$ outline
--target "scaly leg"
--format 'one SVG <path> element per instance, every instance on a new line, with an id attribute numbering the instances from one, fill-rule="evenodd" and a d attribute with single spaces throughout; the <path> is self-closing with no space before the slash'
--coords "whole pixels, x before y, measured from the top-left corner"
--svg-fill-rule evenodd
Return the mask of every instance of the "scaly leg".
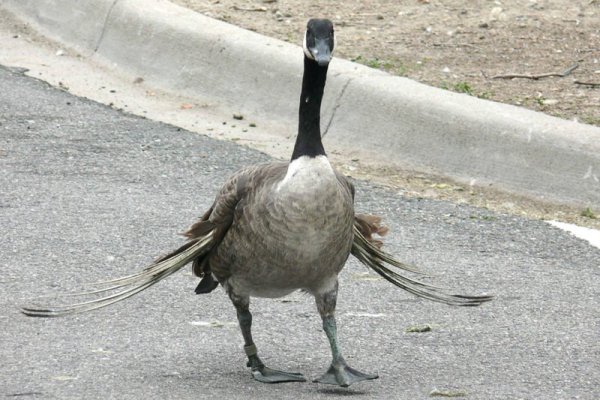
<path id="1" fill-rule="evenodd" d="M 330 367 L 326 373 L 314 381 L 320 383 L 338 385 L 343 387 L 347 387 L 354 383 L 366 380 L 378 379 L 378 375 L 365 374 L 350 367 L 344 359 L 338 346 L 336 321 L 334 317 L 337 297 L 337 290 L 338 286 L 336 281 L 335 287 L 326 293 L 315 295 L 317 306 L 323 322 L 323 328 L 329 340 L 333 359 Z"/>
<path id="2" fill-rule="evenodd" d="M 249 310 L 249 299 L 241 299 L 237 298 L 235 299 L 231 296 L 236 308 L 238 320 L 245 344 L 244 349 L 248 359 L 247 366 L 250 367 L 253 377 L 260 382 L 269 383 L 296 382 L 305 382 L 306 380 L 302 374 L 298 373 L 293 373 L 276 370 L 266 367 L 257 354 L 257 349 L 253 341 L 251 333 L 252 316 Z"/>

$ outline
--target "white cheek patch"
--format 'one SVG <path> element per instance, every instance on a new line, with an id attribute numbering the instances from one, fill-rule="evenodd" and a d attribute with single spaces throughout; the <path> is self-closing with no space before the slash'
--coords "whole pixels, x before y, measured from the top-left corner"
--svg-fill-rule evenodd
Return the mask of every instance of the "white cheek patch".
<path id="1" fill-rule="evenodd" d="M 307 37 L 307 32 L 305 32 L 303 43 L 303 51 L 307 58 L 314 60 L 314 58 L 307 46 L 307 40 L 306 35 Z"/>

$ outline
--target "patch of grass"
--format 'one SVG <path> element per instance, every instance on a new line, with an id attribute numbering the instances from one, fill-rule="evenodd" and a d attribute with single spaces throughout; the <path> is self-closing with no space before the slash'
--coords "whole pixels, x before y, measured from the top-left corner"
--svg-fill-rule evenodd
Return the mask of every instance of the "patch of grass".
<path id="1" fill-rule="evenodd" d="M 464 93 L 469 95 L 474 96 L 473 88 L 471 86 L 468 82 L 462 81 L 464 82 L 458 82 L 453 85 L 453 90 L 460 93 Z"/>
<path id="2" fill-rule="evenodd" d="M 478 92 L 471 84 L 465 81 L 458 82 L 453 84 L 443 81 L 439 84 L 439 88 L 446 90 L 462 93 L 479 98 L 484 99 L 489 99 L 493 98 L 494 94 L 493 92 L 489 91 Z"/>
<path id="3" fill-rule="evenodd" d="M 493 94 L 495 93 L 486 91 L 484 92 L 483 92 L 476 94 L 476 97 L 483 99 L 489 100 L 490 99 L 495 95 Z"/>
<path id="4" fill-rule="evenodd" d="M 590 207 L 588 207 L 582 211 L 580 215 L 591 219 L 597 219 L 597 218 L 596 214 L 592 211 Z"/>
<path id="5" fill-rule="evenodd" d="M 357 57 L 351 58 L 352 63 L 353 62 L 356 62 L 364 65 L 371 66 L 368 64 L 373 64 L 370 60 L 365 58 L 361 55 L 355 56 Z"/>
<path id="6" fill-rule="evenodd" d="M 365 61 L 365 65 L 370 66 L 368 67 L 379 69 L 382 65 L 382 61 L 377 58 L 373 58 Z"/>
<path id="7" fill-rule="evenodd" d="M 545 100 L 546 100 L 543 96 L 539 96 L 534 98 L 534 102 L 538 104 L 539 106 L 543 107 L 545 104 Z"/>
<path id="8" fill-rule="evenodd" d="M 401 63 L 399 63 L 394 65 L 392 70 L 388 70 L 391 72 L 399 76 L 405 76 L 407 75 L 409 70 L 406 66 Z"/>
<path id="9" fill-rule="evenodd" d="M 367 66 L 371 68 L 380 69 L 393 74 L 402 76 L 406 75 L 408 69 L 399 61 L 390 60 L 386 60 L 380 59 L 376 57 L 367 59 L 360 55 L 350 60 Z"/>
<path id="10" fill-rule="evenodd" d="M 595 125 L 600 126 L 600 117 L 590 116 L 583 116 L 585 117 L 581 117 L 581 122 L 592 125 Z"/>

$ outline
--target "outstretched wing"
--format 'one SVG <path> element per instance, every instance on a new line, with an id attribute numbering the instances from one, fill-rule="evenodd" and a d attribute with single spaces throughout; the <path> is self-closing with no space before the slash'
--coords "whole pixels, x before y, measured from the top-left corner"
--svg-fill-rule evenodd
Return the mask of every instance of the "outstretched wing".
<path id="1" fill-rule="evenodd" d="M 70 294 L 66 296 L 83 296 L 91 299 L 72 304 L 43 306 L 28 306 L 20 309 L 25 315 L 39 317 L 57 317 L 90 311 L 107 306 L 128 298 L 148 288 L 181 269 L 190 262 L 194 262 L 194 271 L 197 275 L 201 276 L 211 271 L 202 269 L 206 266 L 205 262 L 214 248 L 218 247 L 230 227 L 236 218 L 236 214 L 242 211 L 239 205 L 243 204 L 261 182 L 266 173 L 278 173 L 285 170 L 287 163 L 272 163 L 259 165 L 243 169 L 234 174 L 223 186 L 219 192 L 212 206 L 184 235 L 188 237 L 189 241 L 177 249 L 159 258 L 146 268 L 131 275 L 94 284 L 96 288 L 82 293 Z"/>
<path id="2" fill-rule="evenodd" d="M 452 294 L 448 293 L 442 288 L 425 283 L 401 273 L 402 270 L 421 274 L 415 267 L 401 262 L 381 249 L 381 241 L 371 238 L 373 234 L 386 234 L 388 230 L 380 225 L 380 219 L 375 216 L 356 214 L 354 224 L 354 239 L 351 254 L 368 267 L 372 269 L 389 282 L 419 297 L 451 305 L 466 306 L 475 306 L 491 300 L 492 296 L 485 295 L 477 296 Z"/>

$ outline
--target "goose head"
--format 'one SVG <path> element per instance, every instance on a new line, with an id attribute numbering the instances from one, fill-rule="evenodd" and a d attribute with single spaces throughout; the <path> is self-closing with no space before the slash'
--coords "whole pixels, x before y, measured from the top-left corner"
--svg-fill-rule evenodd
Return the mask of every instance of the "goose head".
<path id="1" fill-rule="evenodd" d="M 334 34 L 333 23 L 327 19 L 310 19 L 307 24 L 307 29 L 304 37 L 303 48 L 306 57 L 317 62 L 319 66 L 324 67 L 328 65 L 332 57 L 334 46 Z"/>

